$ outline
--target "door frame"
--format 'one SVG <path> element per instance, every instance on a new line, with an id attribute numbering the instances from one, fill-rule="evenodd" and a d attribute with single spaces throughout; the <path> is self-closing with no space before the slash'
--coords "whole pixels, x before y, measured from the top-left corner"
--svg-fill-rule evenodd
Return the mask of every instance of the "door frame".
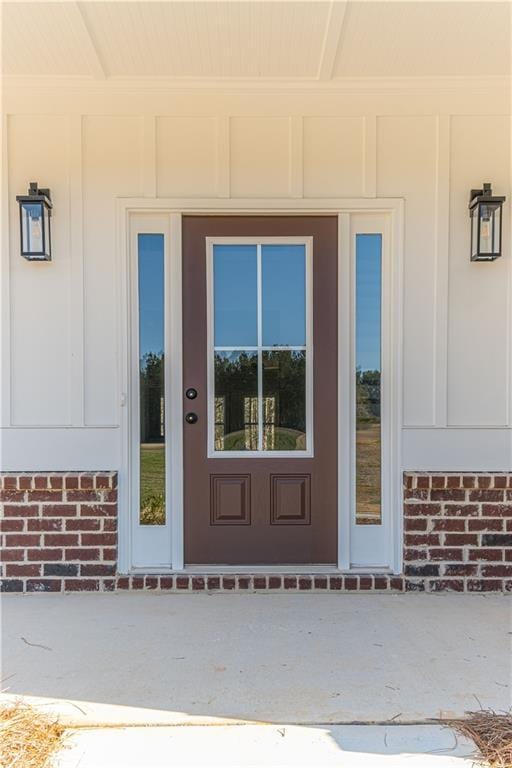
<path id="1" fill-rule="evenodd" d="M 338 419 L 338 570 L 343 571 L 402 571 L 402 477 L 401 442 L 402 414 L 402 328 L 404 225 L 404 202 L 403 198 L 306 199 L 212 199 L 120 198 L 116 202 L 116 220 L 117 226 L 116 259 L 119 278 L 119 332 L 120 434 L 118 568 L 120 573 L 174 572 L 184 570 L 183 513 L 183 421 L 182 392 L 181 217 L 185 215 L 338 215 Z M 137 390 L 138 368 L 133 363 L 133 267 L 134 217 L 150 214 L 166 222 L 166 307 L 172 306 L 174 311 L 166 312 L 166 434 L 173 438 L 166 441 L 167 493 L 167 539 L 171 557 L 171 563 L 134 562 L 134 520 L 133 455 L 135 436 L 133 397 Z M 386 360 L 383 370 L 383 395 L 387 417 L 382 422 L 383 441 L 386 451 L 383 467 L 383 511 L 386 515 L 388 565 L 351 566 L 354 469 L 353 357 L 354 353 L 353 296 L 355 230 L 351 226 L 357 215 L 379 221 L 383 237 L 383 331 L 382 350 Z"/>

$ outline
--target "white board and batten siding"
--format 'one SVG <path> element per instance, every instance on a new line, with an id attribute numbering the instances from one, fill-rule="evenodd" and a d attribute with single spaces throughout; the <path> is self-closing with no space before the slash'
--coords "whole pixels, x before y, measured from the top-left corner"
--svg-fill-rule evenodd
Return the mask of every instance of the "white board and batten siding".
<path id="1" fill-rule="evenodd" d="M 119 254 L 116 203 L 118 197 L 243 199 L 404 198 L 405 204 L 403 300 L 403 466 L 412 470 L 511 470 L 511 283 L 510 220 L 507 207 L 504 223 L 505 257 L 490 265 L 469 262 L 468 196 L 470 188 L 490 180 L 496 192 L 511 199 L 510 116 L 503 90 L 389 94 L 221 93 L 187 91 L 53 88 L 30 89 L 5 92 L 4 149 L 8 227 L 3 239 L 2 464 L 8 470 L 118 469 L 121 462 L 122 350 L 120 328 L 125 312 L 118 273 L 126 266 Z M 33 180 L 51 188 L 54 205 L 52 224 L 54 259 L 51 263 L 29 263 L 19 256 L 17 195 Z"/>

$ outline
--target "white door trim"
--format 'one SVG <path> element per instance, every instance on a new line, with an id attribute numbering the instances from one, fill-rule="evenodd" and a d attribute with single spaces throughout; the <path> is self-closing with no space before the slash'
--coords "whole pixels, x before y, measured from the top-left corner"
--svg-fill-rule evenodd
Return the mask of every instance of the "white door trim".
<path id="1" fill-rule="evenodd" d="M 119 509 L 126 512 L 119 515 L 119 570 L 123 573 L 156 570 L 160 572 L 183 570 L 183 459 L 182 452 L 183 430 L 182 397 L 181 272 L 181 216 L 186 214 L 205 215 L 238 214 L 293 215 L 336 214 L 339 222 L 339 421 L 338 568 L 343 571 L 350 570 L 350 505 L 347 494 L 351 493 L 351 431 L 347 429 L 350 416 L 351 349 L 342 342 L 351 331 L 351 306 L 346 303 L 350 286 L 347 270 L 350 265 L 350 214 L 383 214 L 389 221 L 388 236 L 390 276 L 389 339 L 388 349 L 389 378 L 388 382 L 389 434 L 387 439 L 389 474 L 389 569 L 395 573 L 402 571 L 402 471 L 401 448 L 402 406 L 401 388 L 402 368 L 402 282 L 404 235 L 404 202 L 402 198 L 324 199 L 314 200 L 262 199 L 254 200 L 117 198 L 118 237 L 117 242 L 120 271 L 121 320 L 120 361 L 121 402 L 130 403 L 131 394 L 130 315 L 129 293 L 130 277 L 130 218 L 137 214 L 160 214 L 167 217 L 169 227 L 166 307 L 172 306 L 166 330 L 166 353 L 168 377 L 166 426 L 169 438 L 168 485 L 171 490 L 167 499 L 171 561 L 166 568 L 158 564 L 136 567 L 133 561 L 133 534 L 132 517 L 133 499 L 128 480 L 130 476 L 130 451 L 133 435 L 128 412 L 132 408 L 123 408 L 121 423 L 122 463 L 119 474 L 120 484 Z"/>
<path id="2" fill-rule="evenodd" d="M 391 387 L 392 379 L 390 367 L 393 318 L 393 305 L 391 299 L 392 275 L 389 224 L 389 217 L 378 214 L 355 214 L 350 217 L 349 279 L 350 286 L 350 336 L 348 346 L 351 356 L 350 367 L 350 435 L 351 439 L 350 462 L 350 518 L 351 522 L 350 541 L 350 564 L 354 567 L 376 567 L 389 564 L 390 559 L 383 563 L 381 559 L 383 553 L 389 558 L 392 551 L 392 512 L 391 489 L 392 466 L 391 457 L 393 450 L 391 440 L 390 418 L 392 412 Z M 379 525 L 357 525 L 356 518 L 356 389 L 355 383 L 356 356 L 356 249 L 357 235 L 381 234 L 381 415 L 380 429 L 381 439 L 381 519 Z"/>

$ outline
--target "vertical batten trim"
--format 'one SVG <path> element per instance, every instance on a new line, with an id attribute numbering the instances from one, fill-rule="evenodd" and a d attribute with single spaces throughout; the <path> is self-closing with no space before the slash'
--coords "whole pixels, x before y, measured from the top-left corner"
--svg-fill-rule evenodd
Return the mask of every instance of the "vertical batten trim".
<path id="1" fill-rule="evenodd" d="M 3 427 L 12 425 L 11 400 L 11 374 L 12 370 L 11 349 L 11 327 L 10 274 L 10 240 L 9 199 L 10 195 L 9 184 L 8 144 L 9 116 L 4 114 L 2 121 L 2 178 L 1 205 L 2 227 L 2 250 L 0 278 L 2 301 L 2 334 L 0 341 L 2 374 L 0 383 L 1 391 L 1 415 L 0 422 Z M 2 457 L 2 451 L 0 446 L 0 460 Z"/>
<path id="2" fill-rule="evenodd" d="M 402 435 L 404 420 L 403 375 L 404 323 L 404 267 L 405 245 L 405 205 L 402 199 L 391 214 L 390 251 L 388 260 L 391 277 L 390 355 L 391 359 L 390 406 L 390 503 L 391 541 L 393 549 L 392 569 L 395 574 L 401 573 L 403 568 L 403 537 L 404 533 L 403 518 L 403 497 L 402 486 L 403 478 Z"/>
<path id="3" fill-rule="evenodd" d="M 353 389 L 352 376 L 352 361 L 353 355 L 352 332 L 353 327 L 351 285 L 351 250 L 350 213 L 338 214 L 338 407 L 339 411 L 338 416 L 338 568 L 343 569 L 350 569 L 350 546 L 352 510 L 353 465 L 352 448 L 352 393 Z"/>
<path id="4" fill-rule="evenodd" d="M 70 310 L 70 333 L 73 352 L 71 360 L 70 381 L 71 388 L 70 395 L 71 403 L 70 421 L 73 426 L 85 426 L 84 367 L 84 352 L 85 348 L 84 327 L 84 265 L 82 164 L 83 146 L 82 115 L 73 115 L 70 119 L 69 129 L 70 135 L 69 187 L 70 191 L 70 232 L 71 272 L 70 276 L 72 300 Z"/>
<path id="5" fill-rule="evenodd" d="M 365 197 L 377 197 L 377 115 L 365 115 L 363 122 L 363 188 Z"/>
<path id="6" fill-rule="evenodd" d="M 217 196 L 223 198 L 230 198 L 230 116 L 222 116 L 217 118 L 217 166 L 216 170 Z"/>
<path id="7" fill-rule="evenodd" d="M 131 512 L 133 503 L 131 482 L 132 478 L 131 466 L 132 458 L 132 437 L 131 376 L 130 366 L 131 360 L 130 340 L 132 331 L 130 308 L 131 304 L 131 233 L 128 228 L 129 214 L 124 208 L 121 201 L 116 199 L 116 235 L 115 242 L 116 248 L 115 259 L 119 277 L 116 310 L 116 319 L 118 331 L 118 361 L 117 370 L 119 399 L 119 422 L 122 438 L 120 442 L 119 484 L 118 547 L 118 573 L 129 573 L 132 563 L 132 537 Z"/>
<path id="8" fill-rule="evenodd" d="M 153 198 L 157 196 L 157 178 L 156 155 L 156 116 L 147 114 L 144 118 L 143 145 L 143 196 Z"/>
<path id="9" fill-rule="evenodd" d="M 512 253 L 512 215 L 510 215 L 510 202 L 508 202 L 509 220 L 508 234 L 509 236 L 508 280 L 507 303 L 506 347 L 506 353 L 508 356 L 508 362 L 507 377 L 506 422 L 507 426 L 512 426 L 512 352 L 511 348 L 512 338 L 512 267 L 510 257 Z M 512 180 L 512 152 L 510 148 L 512 147 L 512 116 L 509 116 L 509 135 L 510 139 L 509 148 L 509 180 Z M 506 241 L 506 231 L 504 226 L 502 229 L 502 252 L 504 252 L 504 244 Z M 512 463 L 512 432 L 511 439 L 509 460 L 509 464 Z M 512 186 L 509 182 L 509 189 L 505 194 L 512 195 Z M 502 217 L 505 212 L 507 206 L 505 204 L 502 210 Z"/>
<path id="10" fill-rule="evenodd" d="M 169 249 L 168 258 L 167 305 L 169 340 L 166 344 L 167 359 L 174 362 L 170 366 L 171 374 L 168 385 L 169 401 L 166 440 L 171 448 L 170 469 L 166 471 L 171 483 L 169 497 L 171 502 L 171 509 L 166 511 L 170 518 L 171 540 L 171 562 L 174 570 L 182 570 L 184 566 L 184 493 L 183 432 L 183 349 L 182 326 L 182 218 L 180 213 L 171 213 L 170 218 Z"/>
<path id="11" fill-rule="evenodd" d="M 289 186 L 290 195 L 294 198 L 303 198 L 303 168 L 304 164 L 303 159 L 303 118 L 301 114 L 290 118 L 290 162 L 289 171 L 290 175 Z"/>
<path id="12" fill-rule="evenodd" d="M 435 211 L 435 285 L 434 306 L 435 310 L 434 339 L 434 363 L 433 378 L 434 400 L 434 423 L 436 427 L 446 427 L 448 423 L 448 312 L 449 269 L 450 189 L 450 137 L 451 119 L 449 115 L 438 115 L 437 120 L 436 194 Z"/>

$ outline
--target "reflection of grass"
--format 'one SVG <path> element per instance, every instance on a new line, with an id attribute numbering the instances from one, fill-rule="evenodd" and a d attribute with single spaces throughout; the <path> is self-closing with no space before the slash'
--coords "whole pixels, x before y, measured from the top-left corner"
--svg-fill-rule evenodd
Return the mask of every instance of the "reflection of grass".
<path id="1" fill-rule="evenodd" d="M 380 522 L 381 510 L 381 453 L 380 424 L 375 422 L 359 420 L 357 424 L 356 441 L 356 509 L 358 523 L 369 524 Z"/>
<path id="2" fill-rule="evenodd" d="M 142 444 L 140 448 L 140 523 L 145 524 L 165 524 L 165 449 L 163 444 Z"/>
<path id="3" fill-rule="evenodd" d="M 305 433 L 292 429 L 274 427 L 274 443 L 273 448 L 267 447 L 267 449 L 287 451 L 298 450 L 305 450 L 306 444 Z M 224 451 L 246 450 L 246 439 L 245 430 L 241 430 L 227 435 L 224 440 Z M 269 444 L 271 442 L 270 427 L 268 433 Z"/>

